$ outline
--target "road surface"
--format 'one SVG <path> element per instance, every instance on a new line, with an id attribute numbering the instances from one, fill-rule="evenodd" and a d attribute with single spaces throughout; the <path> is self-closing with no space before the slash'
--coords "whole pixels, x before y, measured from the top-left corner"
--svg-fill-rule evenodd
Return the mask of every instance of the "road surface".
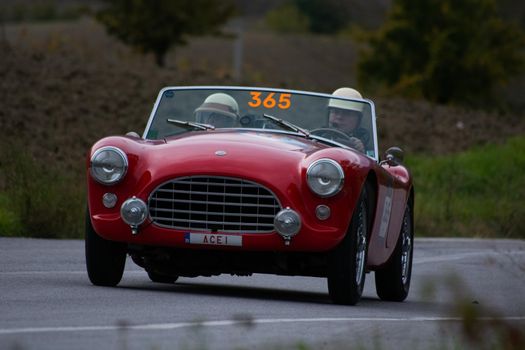
<path id="1" fill-rule="evenodd" d="M 466 344 L 464 326 L 473 325 L 474 333 L 484 339 L 485 345 L 497 338 L 494 334 L 501 330 L 516 329 L 524 335 L 525 324 L 525 241 L 515 240 L 439 239 L 416 239 L 411 293 L 404 303 L 382 302 L 376 297 L 373 274 L 368 273 L 363 300 L 355 307 L 332 305 L 329 299 L 325 279 L 266 275 L 246 277 L 223 276 L 208 278 L 180 278 L 175 285 L 156 284 L 149 281 L 147 274 L 128 259 L 123 279 L 116 289 L 91 286 L 85 271 L 83 240 L 43 240 L 0 237 L 0 349 L 254 349 L 398 349 L 402 348 L 419 349 L 451 348 Z M 477 322 L 464 323 L 464 313 L 475 315 Z"/>

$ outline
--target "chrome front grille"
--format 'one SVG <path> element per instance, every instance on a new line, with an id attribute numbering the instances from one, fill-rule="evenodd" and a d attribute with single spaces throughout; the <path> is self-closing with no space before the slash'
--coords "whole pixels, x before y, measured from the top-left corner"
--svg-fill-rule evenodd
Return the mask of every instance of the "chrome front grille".
<path id="1" fill-rule="evenodd" d="M 149 206 L 150 216 L 154 223 L 163 227 L 186 230 L 196 230 L 245 233 L 266 233 L 274 230 L 274 218 L 281 208 L 276 196 L 268 189 L 256 183 L 242 179 L 223 177 L 194 176 L 174 179 L 158 187 L 151 195 L 149 199 Z"/>

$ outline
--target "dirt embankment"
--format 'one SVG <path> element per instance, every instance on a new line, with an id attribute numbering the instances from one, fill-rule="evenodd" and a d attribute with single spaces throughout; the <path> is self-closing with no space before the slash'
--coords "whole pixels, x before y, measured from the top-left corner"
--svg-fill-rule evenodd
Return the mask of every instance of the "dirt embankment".
<path id="1" fill-rule="evenodd" d="M 99 138 L 112 134 L 122 134 L 128 131 L 142 131 L 157 93 L 161 87 L 169 85 L 235 84 L 230 77 L 231 40 L 210 38 L 198 39 L 188 47 L 177 51 L 173 63 L 165 68 L 156 67 L 151 58 L 138 55 L 107 36 L 98 25 L 89 22 L 61 27 L 36 28 L 30 27 L 7 28 L 9 48 L 3 48 L 0 57 L 0 122 L 1 138 L 10 142 L 19 141 L 37 158 L 65 166 L 74 171 L 82 172 L 85 153 L 90 145 Z M 501 142 L 510 136 L 525 133 L 525 118 L 430 104 L 422 101 L 377 98 L 376 102 L 381 150 L 397 144 L 410 152 L 434 154 L 446 154 L 488 142 Z M 340 39 L 316 38 L 277 38 L 272 42 L 266 34 L 247 35 L 243 85 L 273 86 L 329 92 L 337 87 L 352 84 L 354 80 L 349 72 L 355 62 L 355 54 L 352 49 L 346 49 Z M 336 58 L 341 56 L 353 63 L 349 65 Z"/>

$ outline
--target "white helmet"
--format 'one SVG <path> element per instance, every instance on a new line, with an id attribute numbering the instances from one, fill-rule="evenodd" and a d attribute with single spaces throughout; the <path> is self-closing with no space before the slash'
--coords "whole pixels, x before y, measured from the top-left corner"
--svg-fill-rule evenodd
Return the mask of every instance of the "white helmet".
<path id="1" fill-rule="evenodd" d="M 211 124 L 217 127 L 231 127 L 236 125 L 239 119 L 239 109 L 238 104 L 232 96 L 222 93 L 216 93 L 207 97 L 203 103 L 194 112 L 196 122 Z"/>
<path id="2" fill-rule="evenodd" d="M 348 110 L 353 110 L 358 112 L 362 112 L 364 108 L 364 104 L 355 102 L 336 99 L 330 99 L 328 106 L 330 108 L 336 108 Z M 346 87 L 343 87 L 336 90 L 331 94 L 334 96 L 355 99 L 362 99 L 362 95 L 355 89 Z"/>

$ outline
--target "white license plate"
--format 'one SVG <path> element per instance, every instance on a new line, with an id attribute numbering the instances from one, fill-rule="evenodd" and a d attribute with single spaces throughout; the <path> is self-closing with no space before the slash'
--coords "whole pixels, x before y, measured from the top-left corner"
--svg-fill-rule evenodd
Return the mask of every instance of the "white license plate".
<path id="1" fill-rule="evenodd" d="M 186 232 L 185 235 L 185 243 L 192 244 L 208 245 L 229 246 L 242 246 L 242 236 L 238 235 L 213 234 L 209 233 L 194 233 Z"/>

